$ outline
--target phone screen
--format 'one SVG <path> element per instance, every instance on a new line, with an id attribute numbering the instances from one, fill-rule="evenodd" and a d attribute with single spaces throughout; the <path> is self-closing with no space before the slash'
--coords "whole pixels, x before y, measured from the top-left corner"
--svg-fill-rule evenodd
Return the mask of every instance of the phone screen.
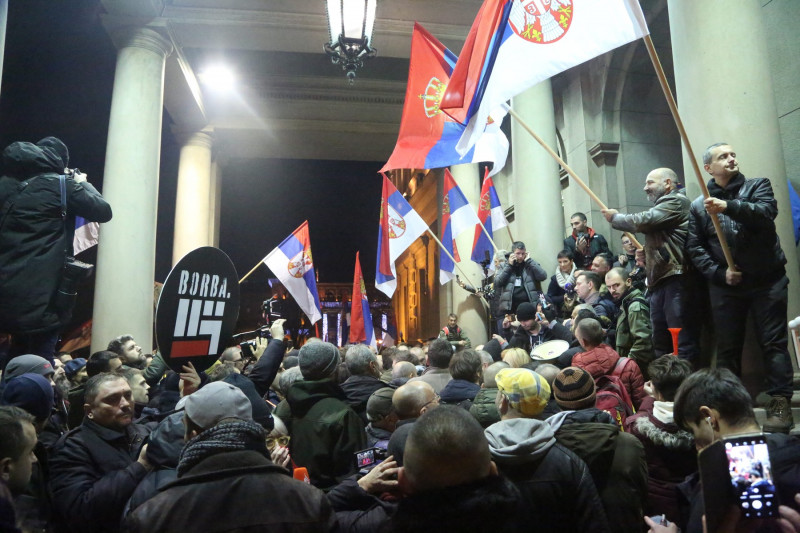
<path id="1" fill-rule="evenodd" d="M 729 475 L 735 492 L 737 502 L 745 518 L 761 518 L 777 516 L 778 505 L 772 470 L 767 445 L 763 436 L 753 436 L 725 439 L 725 450 L 727 458 Z"/>
<path id="2" fill-rule="evenodd" d="M 356 463 L 358 468 L 366 467 L 371 465 L 375 462 L 374 453 L 374 449 L 368 449 L 356 453 Z"/>

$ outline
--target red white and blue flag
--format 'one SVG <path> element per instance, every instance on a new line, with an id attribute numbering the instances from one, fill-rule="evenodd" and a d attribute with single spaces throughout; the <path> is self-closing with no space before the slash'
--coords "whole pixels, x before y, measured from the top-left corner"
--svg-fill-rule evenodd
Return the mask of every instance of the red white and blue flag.
<path id="1" fill-rule="evenodd" d="M 408 81 L 404 106 L 398 138 L 394 151 L 381 171 L 402 168 L 441 168 L 456 164 L 480 162 L 492 162 L 492 176 L 501 170 L 506 163 L 509 147 L 508 141 L 500 126 L 506 114 L 506 110 L 496 110 L 492 115 L 479 142 L 462 156 L 455 148 L 464 131 L 464 126 L 440 111 L 439 104 L 450 79 L 450 75 L 456 63 L 456 56 L 420 25 L 415 23 L 412 40 Z"/>
<path id="2" fill-rule="evenodd" d="M 441 102 L 440 109 L 467 127 L 457 146 L 458 153 L 467 153 L 480 137 L 490 112 L 524 90 L 559 73 L 649 33 L 644 16 L 637 0 L 485 0 L 472 26 Z"/>
<path id="3" fill-rule="evenodd" d="M 316 323 L 322 317 L 317 289 L 309 237 L 308 222 L 306 221 L 262 260 L 293 297 L 301 309 L 307 316 L 312 324 Z"/>
<path id="4" fill-rule="evenodd" d="M 76 216 L 75 221 L 75 229 L 73 241 L 73 253 L 76 255 L 98 244 L 99 230 L 99 223 L 95 222 L 90 222 L 80 216 Z"/>
<path id="5" fill-rule="evenodd" d="M 441 239 L 443 245 L 456 261 L 461 262 L 455 240 L 461 233 L 472 229 L 480 221 L 448 169 L 445 169 L 442 208 L 442 223 L 443 233 Z M 444 284 L 455 278 L 455 265 L 453 261 L 444 251 L 440 249 L 440 283 Z"/>
<path id="6" fill-rule="evenodd" d="M 476 225 L 471 259 L 479 264 L 489 258 L 488 270 L 494 272 L 494 263 L 492 259 L 494 250 L 489 237 L 494 238 L 494 232 L 509 225 L 505 216 L 491 177 L 487 173 L 482 186 L 477 215 L 485 228 L 485 233 L 480 225 Z"/>
<path id="7" fill-rule="evenodd" d="M 351 303 L 350 324 L 349 343 L 365 343 L 376 349 L 377 346 L 369 303 L 366 292 L 366 289 L 360 265 L 359 252 L 357 252 L 355 266 L 352 298 Z"/>
<path id="8" fill-rule="evenodd" d="M 391 298 L 396 288 L 397 283 L 396 279 L 395 260 L 423 233 L 428 229 L 428 225 L 410 205 L 384 173 L 380 218 L 379 223 L 378 248 L 376 271 L 376 288 Z"/>

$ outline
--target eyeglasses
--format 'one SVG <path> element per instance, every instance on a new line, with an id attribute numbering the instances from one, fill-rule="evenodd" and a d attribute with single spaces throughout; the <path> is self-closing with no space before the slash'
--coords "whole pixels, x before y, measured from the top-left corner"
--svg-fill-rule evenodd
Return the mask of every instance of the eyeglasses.
<path id="1" fill-rule="evenodd" d="M 420 409 L 424 408 L 433 403 L 437 403 L 438 404 L 440 400 L 440 396 L 436 393 L 435 393 L 433 399 L 423 405 Z"/>
<path id="2" fill-rule="evenodd" d="M 266 437 L 266 444 L 268 451 L 275 450 L 276 446 L 283 447 L 288 447 L 290 440 L 290 436 L 281 436 L 277 437 Z"/>

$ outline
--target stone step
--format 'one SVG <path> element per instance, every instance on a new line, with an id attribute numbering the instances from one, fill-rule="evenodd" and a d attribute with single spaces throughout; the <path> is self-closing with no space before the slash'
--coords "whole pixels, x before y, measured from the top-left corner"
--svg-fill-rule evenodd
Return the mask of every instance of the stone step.
<path id="1" fill-rule="evenodd" d="M 794 419 L 795 423 L 795 427 L 790 431 L 790 434 L 800 436 L 800 407 L 793 407 L 792 412 Z M 757 421 L 759 425 L 763 425 L 766 418 L 766 410 L 763 408 L 755 408 L 754 410 Z"/>

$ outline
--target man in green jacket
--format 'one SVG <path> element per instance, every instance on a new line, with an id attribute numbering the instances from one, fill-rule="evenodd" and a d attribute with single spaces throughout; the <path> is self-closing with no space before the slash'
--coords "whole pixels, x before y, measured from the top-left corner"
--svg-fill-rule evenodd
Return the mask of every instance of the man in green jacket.
<path id="1" fill-rule="evenodd" d="M 646 372 L 648 364 L 655 358 L 652 343 L 652 334 L 649 305 L 643 296 L 640 290 L 633 287 L 630 275 L 621 267 L 615 267 L 606 274 L 606 285 L 612 297 L 620 306 L 620 312 L 617 319 L 616 330 L 616 349 L 620 356 L 633 358 L 641 368 L 644 379 L 648 379 Z"/>

